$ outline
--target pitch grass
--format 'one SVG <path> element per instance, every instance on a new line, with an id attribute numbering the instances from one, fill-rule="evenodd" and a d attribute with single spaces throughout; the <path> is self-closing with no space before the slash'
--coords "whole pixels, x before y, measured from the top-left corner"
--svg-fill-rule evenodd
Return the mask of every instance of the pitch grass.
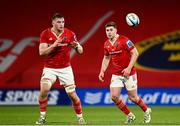
<path id="1" fill-rule="evenodd" d="M 0 125 L 34 125 L 39 116 L 39 111 L 38 106 L 0 106 Z M 114 106 L 106 107 L 100 107 L 102 106 L 97 107 L 91 106 L 93 107 L 85 107 L 83 108 L 84 112 L 84 117 L 87 123 L 87 125 L 85 126 L 100 125 L 107 125 L 105 126 L 114 125 L 126 125 L 124 124 L 125 118 L 126 120 L 125 115 Z M 77 125 L 77 122 L 76 117 L 73 110 L 71 106 L 50 106 L 48 107 L 47 120 L 47 124 L 45 125 L 73 125 L 73 126 Z M 152 120 L 150 124 L 148 124 L 148 126 L 153 125 L 180 125 L 180 107 L 152 107 Z M 143 120 L 143 113 L 140 108 L 136 107 L 130 107 L 131 111 L 136 115 L 136 119 L 134 123 L 131 125 L 144 125 Z"/>

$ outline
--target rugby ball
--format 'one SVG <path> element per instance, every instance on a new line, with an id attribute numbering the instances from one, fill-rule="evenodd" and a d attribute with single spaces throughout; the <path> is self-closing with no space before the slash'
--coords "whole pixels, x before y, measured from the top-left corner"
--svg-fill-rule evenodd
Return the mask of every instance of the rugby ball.
<path id="1" fill-rule="evenodd" d="M 128 25 L 134 27 L 134 26 L 138 26 L 140 22 L 140 20 L 138 16 L 134 13 L 128 13 L 126 16 L 126 21 Z"/>

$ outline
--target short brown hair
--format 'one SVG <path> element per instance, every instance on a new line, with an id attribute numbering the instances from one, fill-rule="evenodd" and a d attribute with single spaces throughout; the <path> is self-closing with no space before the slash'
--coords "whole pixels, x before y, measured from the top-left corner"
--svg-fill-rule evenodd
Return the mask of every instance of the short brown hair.
<path id="1" fill-rule="evenodd" d="M 115 28 L 117 28 L 117 26 L 115 22 L 111 21 L 112 22 L 108 22 L 105 26 L 105 28 L 112 26 Z"/>
<path id="2" fill-rule="evenodd" d="M 55 13 L 52 17 L 51 19 L 53 20 L 57 18 L 64 18 L 64 16 L 63 15 L 59 13 Z"/>

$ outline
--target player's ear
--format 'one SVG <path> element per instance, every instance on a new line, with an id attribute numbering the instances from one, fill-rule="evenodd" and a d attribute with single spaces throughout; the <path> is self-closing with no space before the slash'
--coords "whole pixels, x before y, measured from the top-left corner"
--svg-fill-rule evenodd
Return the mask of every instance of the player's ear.
<path id="1" fill-rule="evenodd" d="M 114 30 L 117 34 L 117 28 L 114 28 Z"/>
<path id="2" fill-rule="evenodd" d="M 117 33 L 117 28 L 115 28 L 116 30 Z"/>
<path id="3" fill-rule="evenodd" d="M 52 20 L 52 25 L 56 24 L 55 23 L 55 20 Z"/>

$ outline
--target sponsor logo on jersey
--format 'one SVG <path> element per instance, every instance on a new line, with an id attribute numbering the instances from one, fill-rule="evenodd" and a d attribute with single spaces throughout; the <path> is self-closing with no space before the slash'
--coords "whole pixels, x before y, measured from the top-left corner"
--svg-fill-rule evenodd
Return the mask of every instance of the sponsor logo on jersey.
<path id="1" fill-rule="evenodd" d="M 136 44 L 136 46 L 138 50 L 140 55 L 137 61 L 136 66 L 137 68 L 142 69 L 154 71 L 154 70 L 163 71 L 179 71 L 180 69 L 180 31 L 174 31 L 176 32 L 169 33 L 155 37 L 145 40 Z"/>
<path id="2" fill-rule="evenodd" d="M 59 44 L 57 45 L 59 46 L 68 46 L 68 43 L 61 43 Z"/>
<path id="3" fill-rule="evenodd" d="M 109 52 L 110 55 L 119 54 L 117 53 L 122 53 L 122 50 L 117 50 L 119 51 L 113 51 Z"/>

